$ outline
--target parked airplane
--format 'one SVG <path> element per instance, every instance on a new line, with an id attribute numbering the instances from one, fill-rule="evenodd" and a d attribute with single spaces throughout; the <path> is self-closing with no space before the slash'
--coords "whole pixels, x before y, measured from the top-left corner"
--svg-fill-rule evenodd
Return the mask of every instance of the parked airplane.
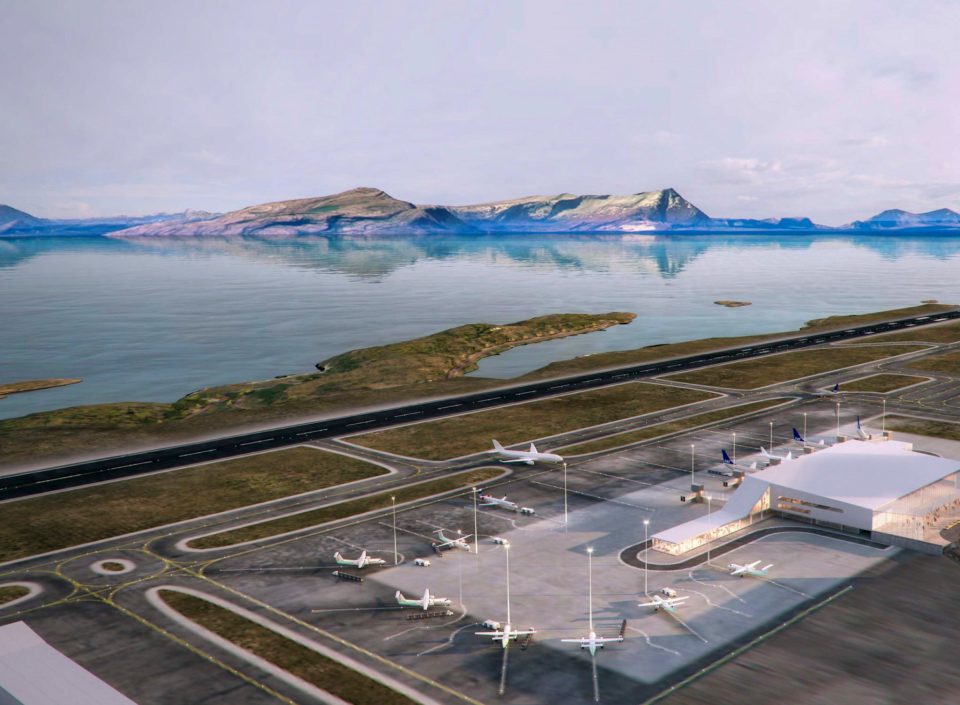
<path id="1" fill-rule="evenodd" d="M 858 414 L 857 419 L 857 433 L 860 440 L 870 440 L 870 435 L 863 429 L 861 425 L 860 417 Z"/>
<path id="2" fill-rule="evenodd" d="M 788 452 L 786 456 L 779 456 L 768 452 L 762 445 L 760 449 L 762 457 L 768 460 L 775 459 L 786 461 L 792 460 L 792 452 Z"/>
<path id="3" fill-rule="evenodd" d="M 773 564 L 769 564 L 761 568 L 756 567 L 762 562 L 758 560 L 751 563 L 743 565 L 732 563 L 727 566 L 730 571 L 730 575 L 741 577 L 747 576 L 754 577 L 765 577 L 768 573 L 769 569 L 773 567 Z"/>
<path id="4" fill-rule="evenodd" d="M 475 632 L 475 635 L 490 637 L 495 642 L 499 642 L 504 650 L 508 647 L 511 640 L 517 640 L 520 636 L 533 635 L 537 631 L 532 627 L 526 630 L 519 630 L 513 628 L 511 620 L 510 597 L 509 560 L 509 546 L 507 546 L 505 551 L 506 559 L 506 585 L 507 617 L 506 621 L 502 626 L 497 622 L 489 620 L 485 621 L 483 625 L 490 624 L 499 624 L 492 631 Z"/>
<path id="5" fill-rule="evenodd" d="M 455 538 L 450 538 L 446 537 L 442 529 L 438 529 L 434 531 L 434 536 L 440 543 L 433 544 L 435 548 L 440 549 L 447 547 L 470 551 L 470 546 L 466 540 L 468 538 L 473 535 L 459 536 Z"/>
<path id="6" fill-rule="evenodd" d="M 418 607 L 425 611 L 432 607 L 440 606 L 441 607 L 447 607 L 451 605 L 451 600 L 430 595 L 429 589 L 425 589 L 422 598 L 406 598 L 401 591 L 397 590 L 395 596 L 397 603 L 402 607 Z"/>
<path id="7" fill-rule="evenodd" d="M 794 441 L 800 443 L 805 446 L 807 445 L 807 441 L 798 431 L 795 427 L 792 428 L 793 438 Z M 821 447 L 825 447 L 825 440 L 821 438 L 818 443 L 811 445 L 817 445 Z"/>
<path id="8" fill-rule="evenodd" d="M 507 500 L 505 495 L 501 498 L 497 498 L 491 495 L 480 492 L 479 495 L 481 502 L 480 506 L 486 506 L 501 507 L 513 511 L 519 511 L 520 507 L 517 503 Z"/>
<path id="9" fill-rule="evenodd" d="M 337 565 L 344 566 L 354 566 L 360 569 L 369 565 L 374 566 L 387 564 L 384 559 L 374 558 L 369 558 L 365 549 L 360 555 L 358 559 L 348 559 L 343 557 L 339 552 L 335 552 L 334 557 Z"/>
<path id="10" fill-rule="evenodd" d="M 749 470 L 757 470 L 757 463 L 754 461 L 748 466 L 741 464 L 736 463 L 731 459 L 726 450 L 722 449 L 722 461 L 724 465 L 728 465 L 738 469 Z"/>
<path id="11" fill-rule="evenodd" d="M 498 441 L 494 439 L 493 444 L 494 448 L 488 452 L 499 454 L 503 462 L 522 462 L 532 466 L 537 462 L 560 463 L 565 461 L 560 455 L 538 451 L 534 443 L 531 443 L 528 451 L 517 451 L 505 449 Z"/>
<path id="12" fill-rule="evenodd" d="M 592 563 L 591 561 L 589 575 L 588 608 L 589 622 L 588 635 L 585 637 L 570 639 L 562 639 L 561 641 L 567 643 L 578 643 L 581 649 L 589 649 L 591 656 L 595 657 L 598 648 L 602 649 L 606 643 L 619 643 L 624 640 L 624 636 L 622 632 L 616 637 L 607 637 L 597 636 L 594 629 L 592 611 Z M 593 548 L 588 548 L 588 552 L 592 561 Z"/>
<path id="13" fill-rule="evenodd" d="M 677 597 L 664 597 L 655 593 L 650 602 L 642 603 L 637 604 L 640 607 L 653 607 L 656 611 L 663 610 L 671 614 L 675 614 L 678 607 L 683 605 L 684 602 L 690 598 L 689 596 Z"/>

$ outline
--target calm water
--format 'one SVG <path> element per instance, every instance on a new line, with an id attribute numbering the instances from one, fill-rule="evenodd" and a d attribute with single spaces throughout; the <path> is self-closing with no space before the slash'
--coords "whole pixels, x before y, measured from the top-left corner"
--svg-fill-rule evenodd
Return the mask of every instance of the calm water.
<path id="1" fill-rule="evenodd" d="M 446 236 L 337 241 L 319 239 L 273 242 L 251 240 L 130 243 L 103 238 L 44 238 L 0 239 L 0 381 L 54 377 L 82 377 L 83 384 L 0 399 L 0 418 L 78 404 L 127 400 L 170 401 L 200 387 L 309 370 L 319 361 L 346 350 L 405 339 L 475 320 L 502 323 L 553 312 L 630 310 L 640 315 L 634 323 L 603 332 L 520 348 L 482 362 L 479 374 L 508 378 L 555 360 L 588 353 L 725 334 L 742 334 L 794 328 L 809 318 L 910 305 L 928 298 L 960 303 L 960 237 L 726 236 Z M 730 310 L 711 303 L 718 298 L 752 300 L 753 306 Z"/>

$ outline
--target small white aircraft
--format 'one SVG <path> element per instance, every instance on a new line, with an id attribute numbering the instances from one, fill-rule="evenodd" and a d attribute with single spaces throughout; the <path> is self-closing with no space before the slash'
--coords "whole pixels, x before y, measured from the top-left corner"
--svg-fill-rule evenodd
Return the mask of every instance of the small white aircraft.
<path id="1" fill-rule="evenodd" d="M 451 605 L 451 599 L 436 597 L 431 595 L 429 589 L 425 589 L 423 596 L 419 599 L 411 598 L 406 598 L 398 589 L 395 594 L 396 602 L 402 607 L 418 607 L 425 611 L 434 606 L 447 607 Z"/>
<path id="2" fill-rule="evenodd" d="M 857 418 L 857 432 L 859 440 L 868 440 L 872 437 L 862 428 L 859 415 Z"/>
<path id="3" fill-rule="evenodd" d="M 751 563 L 743 565 L 732 563 L 727 566 L 730 571 L 730 575 L 741 577 L 747 576 L 754 577 L 766 577 L 770 568 L 772 568 L 774 564 L 768 564 L 762 568 L 758 568 L 761 561 L 758 560 Z"/>
<path id="4" fill-rule="evenodd" d="M 505 449 L 498 441 L 494 439 L 493 444 L 494 448 L 488 452 L 498 454 L 504 462 L 522 462 L 533 466 L 536 462 L 559 463 L 563 463 L 564 459 L 560 455 L 538 451 L 534 443 L 531 443 L 528 451 L 517 451 Z"/>
<path id="5" fill-rule="evenodd" d="M 788 452 L 786 456 L 779 456 L 768 452 L 762 445 L 760 449 L 762 457 L 768 460 L 777 459 L 785 462 L 786 461 L 792 460 L 792 451 Z"/>
<path id="6" fill-rule="evenodd" d="M 561 642 L 579 644 L 580 649 L 586 649 L 590 651 L 591 655 L 595 657 L 597 649 L 603 649 L 606 643 L 620 643 L 624 641 L 624 635 L 622 633 L 615 637 L 609 637 L 597 636 L 594 628 L 592 614 L 592 583 L 590 590 L 589 623 L 588 636 L 579 638 L 569 639 L 562 639 Z"/>
<path id="7" fill-rule="evenodd" d="M 479 497 L 481 504 L 478 506 L 486 506 L 499 507 L 513 511 L 519 511 L 520 507 L 517 503 L 507 500 L 506 495 L 501 498 L 497 498 L 491 495 L 480 492 Z"/>
<path id="8" fill-rule="evenodd" d="M 348 559 L 343 557 L 339 552 L 335 552 L 334 557 L 337 565 L 344 566 L 352 566 L 361 569 L 368 565 L 373 566 L 385 565 L 386 561 L 383 559 L 369 557 L 365 549 L 357 559 Z"/>
<path id="9" fill-rule="evenodd" d="M 507 616 L 506 621 L 503 625 L 494 620 L 486 620 L 482 625 L 498 625 L 490 631 L 475 632 L 475 635 L 490 637 L 493 642 L 499 642 L 504 650 L 509 646 L 510 641 L 515 640 L 522 636 L 531 635 L 535 634 L 536 630 L 532 627 L 525 630 L 514 629 L 511 622 L 509 564 L 509 546 L 507 546 L 505 551 L 506 559 L 506 601 L 507 607 L 506 612 Z"/>
<path id="10" fill-rule="evenodd" d="M 640 607 L 652 607 L 657 611 L 662 610 L 671 614 L 675 614 L 678 607 L 682 606 L 685 601 L 689 599 L 689 596 L 677 597 L 664 597 L 655 593 L 650 602 L 642 603 L 637 604 Z"/>
<path id="11" fill-rule="evenodd" d="M 434 537 L 440 542 L 434 545 L 435 548 L 440 549 L 447 547 L 456 548 L 467 551 L 471 550 L 469 545 L 466 539 L 473 535 L 460 536 L 453 538 L 448 538 L 442 529 L 437 529 L 434 533 Z"/>

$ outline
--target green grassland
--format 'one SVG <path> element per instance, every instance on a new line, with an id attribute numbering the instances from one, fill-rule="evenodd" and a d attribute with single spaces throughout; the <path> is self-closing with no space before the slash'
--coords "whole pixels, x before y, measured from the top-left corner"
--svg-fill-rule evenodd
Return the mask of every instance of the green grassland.
<path id="1" fill-rule="evenodd" d="M 844 391 L 887 393 L 926 381 L 927 378 L 901 374 L 881 373 L 849 382 L 845 382 L 842 387 Z"/>
<path id="2" fill-rule="evenodd" d="M 923 419 L 911 417 L 890 416 L 886 417 L 886 429 L 907 433 L 951 440 L 960 441 L 960 424 L 929 419 Z"/>
<path id="3" fill-rule="evenodd" d="M 0 586 L 0 607 L 4 604 L 20 598 L 28 594 L 29 593 L 29 589 L 22 585 L 8 585 L 10 584 Z"/>
<path id="4" fill-rule="evenodd" d="M 459 376 L 473 369 L 476 361 L 518 345 L 596 330 L 633 320 L 634 313 L 557 314 L 506 325 L 469 324 L 411 341 L 347 352 L 320 363 L 324 371 L 200 389 L 171 404 L 132 402 L 75 407 L 0 421 L 0 468 L 53 465 L 83 454 L 106 454 L 149 445 L 172 444 L 207 435 L 220 434 L 270 424 L 291 423 L 321 414 L 341 413 L 367 407 L 407 403 L 415 400 L 479 392 L 505 385 L 505 381 Z M 606 369 L 754 343 L 800 333 L 808 334 L 881 320 L 936 313 L 954 308 L 946 305 L 928 305 L 856 316 L 844 316 L 813 320 L 799 330 L 766 335 L 708 339 L 586 356 L 550 364 L 513 381 L 523 382 Z"/>
<path id="5" fill-rule="evenodd" d="M 415 701 L 375 680 L 278 633 L 199 597 L 172 590 L 160 590 L 159 595 L 165 603 L 188 619 L 295 676 L 353 705 L 417 705 Z"/>
<path id="6" fill-rule="evenodd" d="M 712 394 L 698 391 L 637 382 L 625 384 L 457 416 L 350 437 L 349 442 L 383 451 L 430 460 L 442 460 L 488 450 L 494 438 L 506 445 L 554 435 L 578 429 L 712 398 Z"/>
<path id="7" fill-rule="evenodd" d="M 82 380 L 78 378 L 54 378 L 50 379 L 29 380 L 0 384 L 0 398 L 12 394 L 40 390 L 80 383 Z"/>
<path id="8" fill-rule="evenodd" d="M 395 498 L 397 504 L 429 497 L 462 488 L 476 486 L 502 474 L 502 469 L 484 468 L 450 475 L 439 479 L 406 486 L 401 488 L 331 505 L 317 509 L 267 520 L 246 526 L 202 537 L 190 542 L 189 547 L 198 549 L 219 548 L 247 541 L 256 540 L 329 522 L 347 518 L 368 512 L 392 506 L 391 496 Z"/>
<path id="9" fill-rule="evenodd" d="M 0 562 L 120 535 L 269 500 L 384 474 L 384 468 L 345 456 L 308 447 L 298 447 L 225 461 L 9 502 L 0 504 Z"/>
<path id="10" fill-rule="evenodd" d="M 870 362 L 923 349 L 924 346 L 900 345 L 849 347 L 803 350 L 736 362 L 668 376 L 667 379 L 722 388 L 753 389 L 776 383 Z"/>
<path id="11" fill-rule="evenodd" d="M 908 366 L 913 369 L 946 374 L 949 375 L 960 375 L 960 351 L 948 353 L 911 361 Z"/>
<path id="12" fill-rule="evenodd" d="M 713 423 L 775 406 L 784 403 L 785 399 L 771 399 L 695 415 L 672 421 L 646 426 L 642 428 L 562 448 L 565 455 L 577 455 L 595 452 L 636 443 L 669 434 L 685 431 L 695 427 Z"/>

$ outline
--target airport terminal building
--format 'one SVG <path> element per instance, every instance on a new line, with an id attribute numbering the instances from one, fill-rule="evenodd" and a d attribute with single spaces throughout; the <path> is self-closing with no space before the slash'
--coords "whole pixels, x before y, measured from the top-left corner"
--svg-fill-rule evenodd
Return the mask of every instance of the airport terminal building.
<path id="1" fill-rule="evenodd" d="M 652 537 L 652 548 L 678 555 L 740 530 L 770 513 L 807 522 L 871 536 L 879 541 L 904 545 L 910 542 L 923 543 L 925 534 L 946 514 L 960 512 L 960 462 L 913 450 L 910 443 L 882 440 L 849 440 L 767 468 L 747 476 L 721 509 L 658 533 Z"/>

